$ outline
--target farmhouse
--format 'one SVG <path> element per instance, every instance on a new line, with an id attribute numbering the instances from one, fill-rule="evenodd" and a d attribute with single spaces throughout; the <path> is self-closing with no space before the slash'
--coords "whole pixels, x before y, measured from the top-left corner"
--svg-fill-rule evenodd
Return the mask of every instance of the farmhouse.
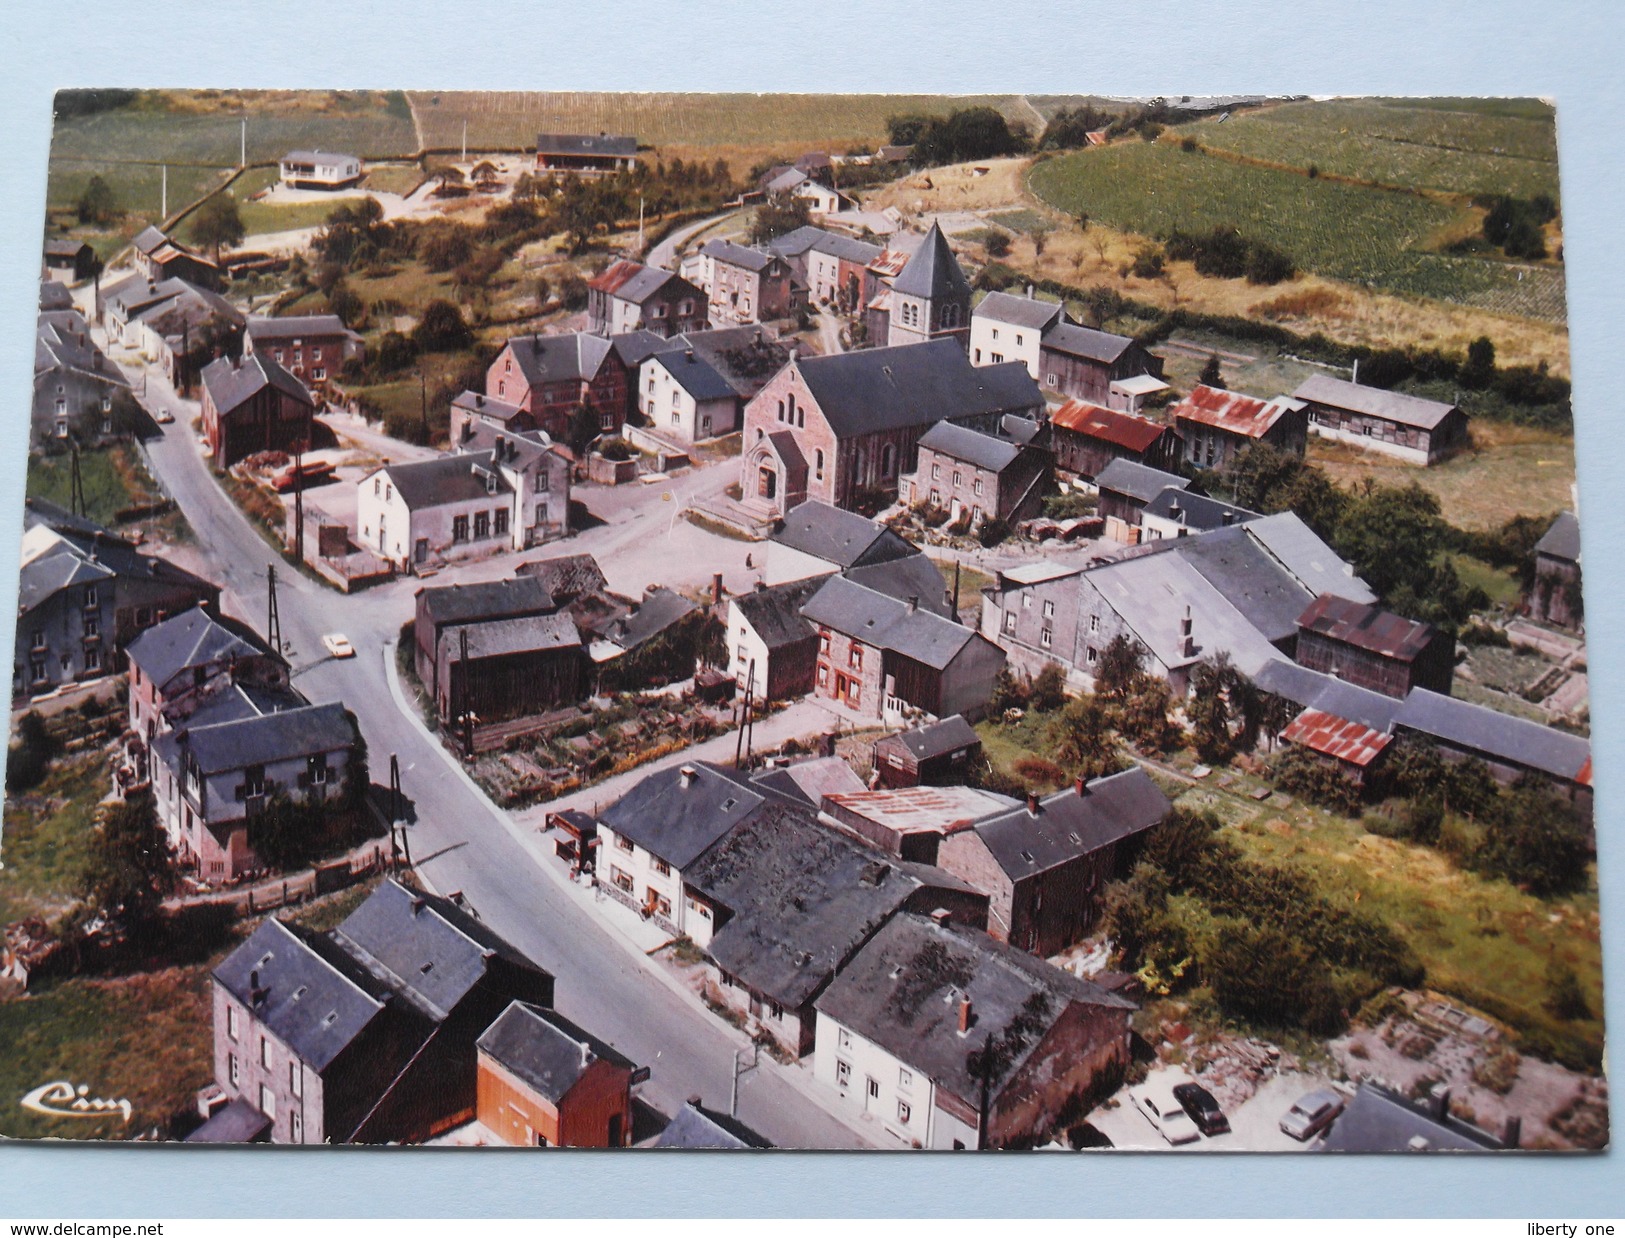
<path id="1" fill-rule="evenodd" d="M 729 672 L 742 694 L 749 687 L 755 701 L 786 700 L 812 692 L 817 663 L 818 633 L 799 611 L 822 584 L 823 577 L 812 577 L 774 586 L 760 585 L 753 591 L 730 599 L 727 617 Z"/>
<path id="2" fill-rule="evenodd" d="M 867 1113 L 901 1146 L 951 1149 L 1018 1146 L 1046 1138 L 1064 1111 L 1098 1088 L 1114 1086 L 1129 1062 L 1131 1002 L 981 933 L 929 917 L 901 913 L 876 934 L 818 1000 L 816 1078 L 855 1113 Z M 970 1072 L 976 1053 L 997 1037 L 1007 1039 L 1014 1051 L 997 1055 L 992 1076 L 985 1082 Z"/>
<path id="3" fill-rule="evenodd" d="M 1134 545 L 1138 542 L 1146 508 L 1161 495 L 1171 490 L 1177 493 L 1187 492 L 1191 484 L 1184 478 L 1125 458 L 1114 458 L 1094 478 L 1099 496 L 1098 513 L 1104 520 L 1106 536 Z"/>
<path id="4" fill-rule="evenodd" d="M 134 346 L 146 360 L 159 364 L 171 385 L 184 395 L 198 378 L 203 365 L 223 355 L 235 355 L 241 351 L 246 320 L 244 315 L 219 294 L 175 278 L 154 287 L 152 302 L 139 308 L 122 326 L 121 337 L 126 346 Z M 110 317 L 114 303 L 109 302 Z"/>
<path id="5" fill-rule="evenodd" d="M 900 476 L 916 468 L 919 437 L 938 421 L 967 421 L 1010 413 L 1035 413 L 1043 404 L 1038 389 L 1020 364 L 978 368 L 971 366 L 956 340 L 936 339 L 926 343 L 791 360 L 746 406 L 740 483 L 748 507 L 779 516 L 810 498 L 848 509 L 895 490 Z"/>
<path id="6" fill-rule="evenodd" d="M 1309 430 L 1317 435 L 1425 467 L 1438 462 L 1468 443 L 1467 417 L 1458 406 L 1350 382 L 1327 375 L 1314 375 L 1293 391 L 1293 398 L 1307 406 Z"/>
<path id="7" fill-rule="evenodd" d="M 220 266 L 207 257 L 175 241 L 156 226 L 148 226 L 132 239 L 132 263 L 138 275 L 150 283 L 159 283 L 172 278 L 181 278 L 203 287 L 218 290 L 224 282 Z"/>
<path id="8" fill-rule="evenodd" d="M 639 366 L 632 403 L 659 436 L 686 443 L 718 437 L 738 430 L 742 408 L 793 355 L 793 348 L 781 344 L 762 327 L 734 327 L 677 336 L 650 354 Z"/>
<path id="9" fill-rule="evenodd" d="M 1056 467 L 1087 481 L 1094 481 L 1113 460 L 1122 459 L 1167 473 L 1176 466 L 1182 449 L 1178 433 L 1171 425 L 1070 398 L 1050 416 L 1050 432 Z"/>
<path id="10" fill-rule="evenodd" d="M 588 283 L 588 330 L 595 335 L 608 336 L 645 329 L 662 337 L 707 329 L 707 305 L 704 291 L 674 273 L 628 260 L 617 260 Z"/>
<path id="11" fill-rule="evenodd" d="M 896 719 L 915 713 L 937 718 L 958 714 L 978 718 L 985 708 L 1006 655 L 996 644 L 954 621 L 921 609 L 915 600 L 902 601 L 842 577 L 832 577 L 803 607 L 802 614 L 818 628 L 820 642 L 814 694 L 863 716 Z"/>
<path id="12" fill-rule="evenodd" d="M 269 317 L 252 317 L 247 321 L 245 346 L 248 353 L 267 354 L 310 387 L 319 399 L 324 398 L 329 382 L 336 377 L 346 362 L 361 358 L 365 352 L 361 337 L 333 314 Z"/>
<path id="13" fill-rule="evenodd" d="M 963 524 L 974 536 L 988 520 L 1013 523 L 1039 513 L 1050 474 L 1050 454 L 1034 447 L 1021 445 L 948 422 L 938 422 L 918 440 L 917 469 L 899 479 L 899 497 L 906 503 L 948 509 L 951 525 Z"/>
<path id="14" fill-rule="evenodd" d="M 574 441 L 574 421 L 579 408 L 589 408 L 600 432 L 617 433 L 626 416 L 630 372 L 607 340 L 592 334 L 576 332 L 562 335 L 524 335 L 510 338 L 487 369 L 485 397 L 516 407 L 530 418 L 531 428 L 541 430 L 558 442 Z"/>
<path id="15" fill-rule="evenodd" d="M 336 189 L 349 187 L 359 182 L 363 174 L 362 161 L 356 156 L 342 153 L 302 150 L 294 150 L 284 155 L 279 162 L 279 177 L 282 184 L 297 189 Z"/>
<path id="16" fill-rule="evenodd" d="M 70 442 L 96 444 L 124 428 L 136 406 L 127 380 L 91 339 L 89 327 L 75 310 L 41 311 L 36 324 L 33 390 L 30 421 L 30 448 L 37 452 L 67 447 Z"/>
<path id="17" fill-rule="evenodd" d="M 896 734 L 877 740 L 872 753 L 878 787 L 946 786 L 964 783 L 969 772 L 982 760 L 981 740 L 969 723 L 959 714 Z"/>
<path id="18" fill-rule="evenodd" d="M 710 320 L 716 325 L 758 323 L 786 317 L 805 304 L 806 286 L 794 274 L 788 262 L 774 251 L 743 246 L 732 241 L 719 239 L 707 242 L 700 251 L 708 263 L 710 280 L 707 286 Z"/>
<path id="19" fill-rule="evenodd" d="M 1041 381 L 1040 346 L 1044 332 L 1067 321 L 1062 304 L 999 292 L 988 292 L 972 313 L 969 343 L 972 364 L 980 365 L 1017 361 L 1024 363 L 1035 381 Z"/>
<path id="20" fill-rule="evenodd" d="M 262 451 L 298 452 L 309 448 L 317 402 L 304 384 L 269 355 L 249 351 L 239 358 L 220 358 L 202 369 L 202 432 L 215 468 L 224 469 L 247 456 Z"/>
<path id="21" fill-rule="evenodd" d="M 1044 798 L 1030 793 L 1026 802 L 947 829 L 938 849 L 936 863 L 990 897 L 988 934 L 1044 958 L 1078 942 L 1091 930 L 1099 914 L 1101 893 L 1106 883 L 1129 872 L 1142 835 L 1165 819 L 1172 805 L 1143 769 L 1139 767 L 1092 781 L 1078 779 L 1073 787 Z"/>
<path id="22" fill-rule="evenodd" d="M 496 1139 L 511 1146 L 610 1148 L 627 1146 L 632 1134 L 632 1084 L 637 1067 L 615 1049 L 549 1009 L 516 1000 L 477 1039 L 476 1119 Z"/>
<path id="23" fill-rule="evenodd" d="M 808 287 L 810 296 L 820 305 L 834 305 L 841 313 L 852 313 L 863 308 L 875 290 L 868 268 L 882 253 L 881 247 L 844 235 L 809 225 L 771 240 L 770 247 L 789 262 L 794 272 Z"/>
<path id="24" fill-rule="evenodd" d="M 1525 600 L 1525 612 L 1534 620 L 1578 632 L 1584 630 L 1584 611 L 1581 584 L 1581 546 L 1578 520 L 1573 512 L 1562 512 L 1534 547 L 1535 567 L 1533 585 Z"/>
<path id="25" fill-rule="evenodd" d="M 1297 621 L 1299 629 L 1295 658 L 1301 665 L 1339 677 L 1347 682 L 1401 699 L 1420 686 L 1447 696 L 1450 692 L 1455 658 L 1455 638 L 1427 623 L 1407 619 L 1372 604 L 1356 602 L 1325 593 L 1314 600 Z"/>
<path id="26" fill-rule="evenodd" d="M 212 971 L 214 1082 L 229 1101 L 251 1105 L 273 1143 L 420 1143 L 475 1116 L 477 1108 L 477 1040 L 514 1001 L 550 1007 L 554 979 L 453 901 L 401 885 L 388 879 L 335 929 L 318 934 L 269 917 Z"/>
<path id="27" fill-rule="evenodd" d="M 126 648 L 129 672 L 129 725 L 132 732 L 148 741 L 173 727 L 219 695 L 240 686 L 264 689 L 287 689 L 289 669 L 285 660 L 247 625 L 197 606 L 172 616 L 140 632 Z"/>
<path id="28" fill-rule="evenodd" d="M 470 426 L 475 423 L 482 423 L 499 432 L 515 434 L 531 432 L 537 429 L 536 418 L 528 411 L 515 404 L 473 391 L 465 390 L 453 399 L 450 408 L 448 433 L 450 441 L 455 444 L 471 436 Z"/>
<path id="29" fill-rule="evenodd" d="M 565 173 L 581 176 L 603 176 L 633 170 L 637 164 L 637 141 L 635 137 L 601 133 L 597 135 L 556 134 L 539 134 L 536 140 L 536 168 L 538 172 Z"/>
<path id="30" fill-rule="evenodd" d="M 1200 384 L 1171 410 L 1171 420 L 1184 438 L 1184 460 L 1190 467 L 1223 470 L 1240 452 L 1255 443 L 1266 443 L 1290 454 L 1303 456 L 1306 445 L 1306 405 L 1300 400 L 1283 396 L 1267 402 L 1244 394 Z"/>

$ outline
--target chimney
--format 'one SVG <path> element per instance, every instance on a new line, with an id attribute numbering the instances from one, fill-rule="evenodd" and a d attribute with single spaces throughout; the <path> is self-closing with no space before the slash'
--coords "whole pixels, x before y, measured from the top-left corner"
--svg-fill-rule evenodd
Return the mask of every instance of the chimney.
<path id="1" fill-rule="evenodd" d="M 1083 776 L 1078 776 L 1075 781 L 1075 792 L 1077 796 L 1084 797 L 1089 795 L 1088 780 Z"/>
<path id="2" fill-rule="evenodd" d="M 717 572 L 713 574 L 711 596 L 713 605 L 720 604 L 724 597 L 723 573 Z"/>
<path id="3" fill-rule="evenodd" d="M 697 778 L 697 770 L 695 766 L 691 765 L 683 765 L 680 770 L 680 785 L 684 788 L 688 788 L 692 786 Z"/>
<path id="4" fill-rule="evenodd" d="M 1221 520 L 1224 527 L 1230 527 L 1234 522 L 1235 515 L 1232 511 L 1227 511 L 1222 514 Z"/>
<path id="5" fill-rule="evenodd" d="M 425 905 L 425 900 L 420 896 L 415 896 L 410 899 L 409 904 L 411 912 L 414 918 L 421 912 Z"/>
<path id="6" fill-rule="evenodd" d="M 1040 809 L 1040 799 L 1037 792 L 1029 791 L 1026 798 L 1027 811 L 1033 816 L 1038 816 Z"/>
<path id="7" fill-rule="evenodd" d="M 685 350 L 685 360 L 691 364 L 695 359 L 694 350 L 690 347 Z"/>
<path id="8" fill-rule="evenodd" d="M 1183 656 L 1187 658 L 1194 656 L 1195 648 L 1191 611 L 1187 605 L 1184 617 L 1181 622 L 1181 631 Z"/>
<path id="9" fill-rule="evenodd" d="M 504 457 L 507 444 L 505 439 L 501 434 L 495 437 L 495 458 L 499 461 Z"/>
<path id="10" fill-rule="evenodd" d="M 1504 1126 L 1502 1142 L 1503 1147 L 1507 1149 L 1515 1149 L 1519 1147 L 1521 1140 L 1521 1117 L 1517 1115 L 1509 1115 Z"/>
<path id="11" fill-rule="evenodd" d="M 918 596 L 910 596 L 907 600 L 907 613 L 912 614 L 918 610 Z"/>
<path id="12" fill-rule="evenodd" d="M 1170 506 L 1169 512 L 1170 518 L 1177 522 L 1182 522 L 1183 518 L 1183 510 L 1181 506 L 1178 502 L 1174 502 Z"/>
<path id="13" fill-rule="evenodd" d="M 767 591 L 768 587 L 765 582 L 765 580 L 759 579 L 754 582 L 754 591 L 758 593 Z"/>
<path id="14" fill-rule="evenodd" d="M 584 1041 L 580 1043 L 581 1065 L 584 1068 L 590 1064 L 592 1057 L 590 1045 Z"/>
<path id="15" fill-rule="evenodd" d="M 930 917 L 934 923 L 940 927 L 946 927 L 950 922 L 951 918 L 951 914 L 948 909 L 939 907 L 935 909 L 930 913 Z"/>
<path id="16" fill-rule="evenodd" d="M 1442 1082 L 1437 1084 L 1429 1091 L 1427 1101 L 1427 1112 L 1435 1121 L 1442 1122 L 1448 1117 L 1451 1092 L 1450 1086 L 1446 1083 Z"/>
<path id="17" fill-rule="evenodd" d="M 702 1097 L 697 1094 L 687 1096 L 686 1103 L 691 1108 L 699 1109 L 702 1103 Z"/>
<path id="18" fill-rule="evenodd" d="M 483 408 L 484 398 L 483 394 L 475 393 L 475 404 L 476 408 Z"/>
<path id="19" fill-rule="evenodd" d="M 972 1020 L 972 1003 L 968 995 L 962 995 L 959 1003 L 958 1032 L 962 1036 L 968 1033 Z"/>

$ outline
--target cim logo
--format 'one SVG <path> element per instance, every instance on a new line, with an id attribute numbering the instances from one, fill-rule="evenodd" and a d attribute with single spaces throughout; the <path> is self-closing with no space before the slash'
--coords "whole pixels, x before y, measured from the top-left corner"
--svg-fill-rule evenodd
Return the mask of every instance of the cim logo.
<path id="1" fill-rule="evenodd" d="M 91 1118 L 105 1118 L 118 1114 L 126 1124 L 131 1118 L 132 1106 L 126 1099 L 111 1100 L 89 1097 L 89 1086 L 58 1080 L 39 1086 L 27 1093 L 19 1103 L 25 1109 L 54 1117 Z"/>

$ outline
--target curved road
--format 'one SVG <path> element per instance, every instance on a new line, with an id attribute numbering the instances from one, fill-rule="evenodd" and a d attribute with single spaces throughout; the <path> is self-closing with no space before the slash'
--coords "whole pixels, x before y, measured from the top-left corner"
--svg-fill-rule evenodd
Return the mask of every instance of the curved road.
<path id="1" fill-rule="evenodd" d="M 402 579 L 355 595 L 343 595 L 309 580 L 281 561 L 215 482 L 190 427 L 198 405 L 179 400 L 157 375 L 149 373 L 145 401 L 150 409 L 169 407 L 176 421 L 146 448 L 152 467 L 185 516 L 231 611 L 264 629 L 267 610 L 266 568 L 276 562 L 281 627 L 301 690 L 317 701 L 342 701 L 358 715 L 369 749 L 374 780 L 385 779 L 391 753 L 399 757 L 404 792 L 416 811 L 410 842 L 416 866 L 436 890 L 462 892 L 484 921 L 555 975 L 558 1009 L 653 1071 L 642 1095 L 669 1114 L 696 1093 L 713 1107 L 727 1107 L 734 1051 L 748 1044 L 742 1034 L 673 992 L 599 922 L 543 871 L 486 800 L 447 768 L 445 751 L 393 705 L 381 653 L 412 613 L 413 580 Z M 798 1071 L 798 1087 L 763 1057 L 764 1066 L 740 1079 L 740 1118 L 780 1146 L 828 1148 L 864 1147 L 864 1140 L 802 1093 L 811 1085 L 810 1072 Z M 554 553 L 593 552 L 613 577 L 617 549 L 634 555 L 673 531 L 683 498 L 727 485 L 731 470 L 698 471 L 664 486 L 638 488 L 618 517 L 551 549 Z M 340 631 L 350 636 L 360 656 L 306 673 L 322 659 L 321 634 Z M 499 559 L 481 574 L 491 577 L 511 573 L 512 559 Z M 677 506 L 661 500 L 668 488 Z"/>

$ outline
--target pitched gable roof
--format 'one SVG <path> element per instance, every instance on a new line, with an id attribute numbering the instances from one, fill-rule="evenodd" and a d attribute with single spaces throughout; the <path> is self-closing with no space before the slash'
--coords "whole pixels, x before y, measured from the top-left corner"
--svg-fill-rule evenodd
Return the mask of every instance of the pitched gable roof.
<path id="1" fill-rule="evenodd" d="M 976 732 L 962 715 L 956 714 L 933 723 L 904 731 L 891 738 L 895 742 L 902 743 L 916 760 L 927 760 L 980 744 L 980 739 Z"/>
<path id="2" fill-rule="evenodd" d="M 1311 402 L 1425 430 L 1435 429 L 1448 415 L 1456 410 L 1455 405 L 1339 379 L 1330 375 L 1316 374 L 1303 382 L 1292 394 L 1294 399 Z"/>
<path id="3" fill-rule="evenodd" d="M 1159 825 L 1173 805 L 1141 767 L 1137 767 L 1088 782 L 1085 795 L 1072 787 L 1040 800 L 1036 814 L 1025 803 L 984 818 L 971 826 L 1005 873 L 1014 881 L 1065 864 Z"/>
<path id="4" fill-rule="evenodd" d="M 537 135 L 536 148 L 538 155 L 598 155 L 624 157 L 637 155 L 637 139 L 633 136 L 601 134 L 557 134 L 543 133 Z"/>
<path id="5" fill-rule="evenodd" d="M 544 335 L 536 334 L 511 337 L 506 344 L 526 383 L 530 385 L 569 381 L 591 382 L 598 374 L 605 358 L 611 351 L 611 343 L 600 337 L 582 331 L 559 335 Z"/>
<path id="6" fill-rule="evenodd" d="M 1373 604 L 1356 602 L 1328 594 L 1323 594 L 1315 598 L 1297 621 L 1300 628 L 1376 653 L 1384 657 L 1409 662 L 1424 652 L 1433 642 L 1439 631 L 1431 624 L 1406 618 Z"/>
<path id="7" fill-rule="evenodd" d="M 1123 447 L 1137 453 L 1144 453 L 1171 431 L 1168 425 L 1138 415 L 1102 407 L 1072 397 L 1053 412 L 1051 420 L 1055 427 Z"/>
<path id="8" fill-rule="evenodd" d="M 745 781 L 709 763 L 696 761 L 658 771 L 644 778 L 600 815 L 602 825 L 683 871 L 710 846 L 767 802 L 767 795 L 748 786 Z"/>
<path id="9" fill-rule="evenodd" d="M 1041 331 L 1064 320 L 1064 307 L 1059 303 L 994 291 L 988 293 L 975 308 L 972 317 L 992 320 L 1004 324 Z"/>
<path id="10" fill-rule="evenodd" d="M 917 426 L 996 413 L 1017 412 L 1040 407 L 1044 398 L 1023 362 L 1012 362 L 980 367 L 972 366 L 958 340 L 939 338 L 922 343 L 804 358 L 794 362 L 835 436 L 848 439 L 877 431 Z"/>
<path id="11" fill-rule="evenodd" d="M 1557 516 L 1553 523 L 1535 545 L 1536 553 L 1575 563 L 1580 562 L 1581 554 L 1580 528 L 1576 515 L 1569 511 L 1564 511 Z"/>
<path id="12" fill-rule="evenodd" d="M 316 406 L 315 400 L 303 383 L 266 353 L 246 353 L 238 360 L 222 357 L 205 367 L 200 377 L 218 414 L 226 416 L 270 385 L 313 411 Z"/>
<path id="13" fill-rule="evenodd" d="M 1280 397 L 1267 401 L 1241 393 L 1199 384 L 1189 395 L 1172 408 L 1172 420 L 1182 420 L 1218 428 L 1239 436 L 1258 439 L 1268 433 L 1286 412 L 1302 409 L 1302 403 L 1294 398 Z"/>
<path id="14" fill-rule="evenodd" d="M 516 1000 L 482 1033 L 476 1042 L 478 1049 L 555 1105 L 564 1099 L 594 1063 L 602 1060 L 630 1072 L 634 1064 L 604 1041 L 594 1037 L 557 1012 Z"/>
<path id="15" fill-rule="evenodd" d="M 1104 364 L 1114 364 L 1130 346 L 1134 345 L 1133 339 L 1062 321 L 1057 323 L 1043 333 L 1041 349 L 1078 357 Z"/>
<path id="16" fill-rule="evenodd" d="M 629 260 L 623 259 L 613 263 L 588 283 L 588 287 L 614 297 L 641 305 L 660 292 L 671 282 L 680 279 L 675 273 Z"/>
<path id="17" fill-rule="evenodd" d="M 769 540 L 813 557 L 828 561 L 843 569 L 862 565 L 889 561 L 920 553 L 915 547 L 885 525 L 850 511 L 816 500 L 807 500 L 787 513 Z"/>
<path id="18" fill-rule="evenodd" d="M 422 588 L 418 594 L 418 608 L 436 626 L 458 623 L 480 622 L 543 614 L 554 609 L 555 602 L 544 581 L 532 574 L 485 582 L 474 582 Z"/>
<path id="19" fill-rule="evenodd" d="M 706 1149 L 771 1148 L 771 1143 L 732 1117 L 704 1107 L 697 1098 L 690 1098 L 659 1135 L 646 1145 L 651 1148 L 682 1149 Z"/>
<path id="20" fill-rule="evenodd" d="M 360 335 L 347 327 L 336 314 L 319 314 L 271 317 L 252 317 L 247 320 L 248 336 L 257 343 L 261 341 L 276 341 L 312 337 L 343 336 L 350 340 L 360 341 Z"/>
<path id="21" fill-rule="evenodd" d="M 1102 491 L 1111 490 L 1147 504 L 1168 488 L 1183 491 L 1191 484 L 1187 479 L 1123 458 L 1115 458 L 1096 477 L 1097 488 Z"/>
<path id="22" fill-rule="evenodd" d="M 246 625 L 237 621 L 211 615 L 201 607 L 194 607 L 140 632 L 127 647 L 127 658 L 156 683 L 162 686 L 183 670 L 238 657 L 250 657 L 271 654 L 269 646 Z"/>
<path id="23" fill-rule="evenodd" d="M 773 265 L 784 261 L 780 255 L 772 250 L 743 246 L 729 240 L 718 239 L 706 242 L 700 252 L 710 257 L 716 262 L 760 273 Z"/>
<path id="24" fill-rule="evenodd" d="M 761 588 L 732 599 L 732 603 L 755 634 L 770 651 L 802 641 L 816 638 L 816 631 L 800 612 L 802 605 L 822 584 L 823 577 L 810 578 Z"/>
<path id="25" fill-rule="evenodd" d="M 162 748 L 166 759 L 185 748 L 203 775 L 219 774 L 256 765 L 265 765 L 348 749 L 357 742 L 357 730 L 341 703 L 333 703 L 282 710 L 258 716 L 177 730 L 159 737 L 154 744 Z"/>
<path id="26" fill-rule="evenodd" d="M 859 641 L 939 670 L 946 668 L 967 645 L 980 638 L 975 631 L 925 609 L 910 609 L 908 604 L 838 575 L 828 579 L 802 609 L 806 618 Z"/>
<path id="27" fill-rule="evenodd" d="M 1001 473 L 1022 455 L 1022 448 L 1017 444 L 948 422 L 937 422 L 921 438 L 918 446 L 995 473 Z"/>
<path id="28" fill-rule="evenodd" d="M 388 477 L 410 510 L 415 511 L 486 496 L 492 493 L 490 486 L 494 481 L 496 494 L 511 494 L 511 486 L 493 468 L 493 453 L 487 451 L 453 455 L 387 466 L 377 471 Z"/>

